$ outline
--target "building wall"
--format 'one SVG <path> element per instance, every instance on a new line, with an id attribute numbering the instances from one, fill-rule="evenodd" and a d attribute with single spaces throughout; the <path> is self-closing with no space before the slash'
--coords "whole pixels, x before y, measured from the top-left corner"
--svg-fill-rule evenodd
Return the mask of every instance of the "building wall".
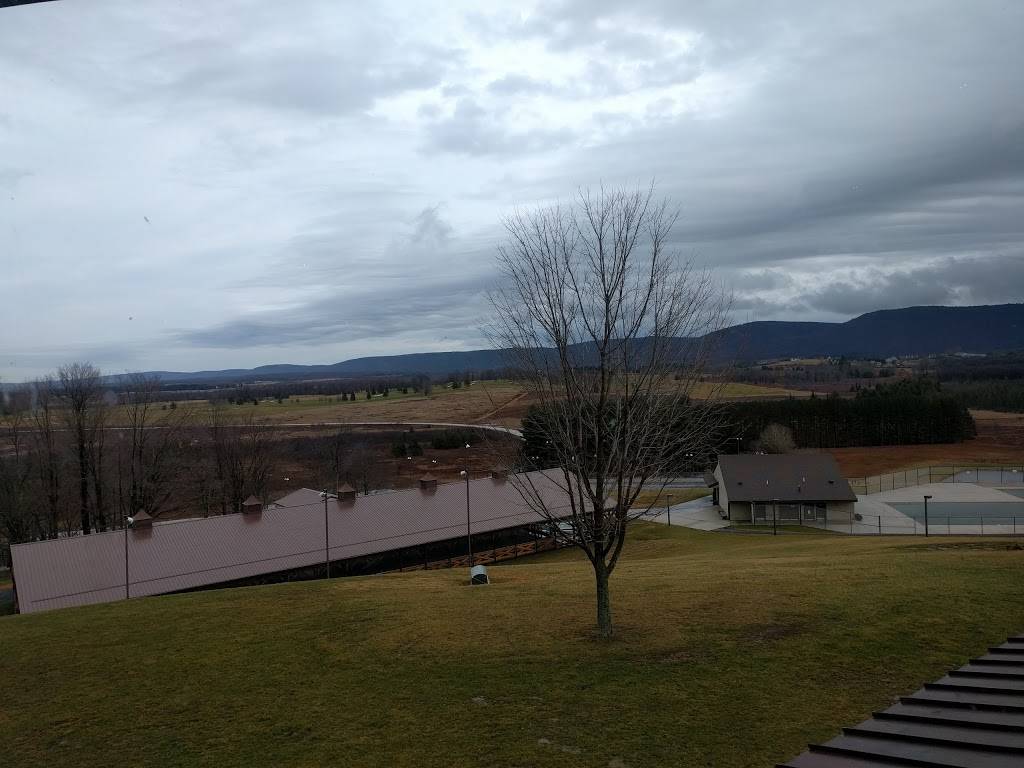
<path id="1" fill-rule="evenodd" d="M 740 522 L 747 522 L 751 521 L 751 504 L 748 502 L 732 502 L 731 509 L 729 516 L 729 520 Z"/>
<path id="2" fill-rule="evenodd" d="M 719 505 L 722 511 L 728 514 L 729 506 L 729 502 L 724 480 L 720 464 L 717 464 L 713 473 L 719 485 Z"/>
<path id="3" fill-rule="evenodd" d="M 851 520 L 854 510 L 854 502 L 829 502 L 827 505 L 827 518 L 829 522 L 847 522 Z"/>

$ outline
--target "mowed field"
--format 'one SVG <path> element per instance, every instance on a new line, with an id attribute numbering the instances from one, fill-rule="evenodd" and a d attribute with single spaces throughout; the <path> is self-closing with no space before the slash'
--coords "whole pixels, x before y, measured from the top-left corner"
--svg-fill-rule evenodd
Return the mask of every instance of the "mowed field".
<path id="1" fill-rule="evenodd" d="M 463 570 L 420 572 L 185 594 L 34 615 L 0 617 L 0 750 L 5 768 L 60 766 L 452 766 L 713 766 L 720 768 L 772 765 L 839 731 L 1024 627 L 1023 549 L 1004 540 L 928 542 L 868 537 L 713 534 L 648 524 L 636 526 L 611 584 L 618 637 L 606 643 L 593 638 L 593 577 L 578 552 L 564 551 L 491 568 L 491 586 L 468 588 Z"/>
<path id="2" fill-rule="evenodd" d="M 507 381 L 476 381 L 471 386 L 455 389 L 436 387 L 430 395 L 392 390 L 387 398 L 377 395 L 368 400 L 359 392 L 355 401 L 342 401 L 336 396 L 305 395 L 292 397 L 280 403 L 272 399 L 261 400 L 257 406 L 250 403 L 225 405 L 233 419 L 240 423 L 252 418 L 262 423 L 273 424 L 302 424 L 372 422 L 433 422 L 501 425 L 515 428 L 519 426 L 531 403 L 531 399 L 517 382 Z M 712 393 L 728 399 L 799 397 L 809 396 L 809 392 L 741 383 L 710 384 L 700 382 L 694 391 L 695 397 L 706 397 Z M 203 421 L 210 408 L 208 400 L 176 401 L 174 411 L 157 408 L 155 420 L 180 417 L 187 411 L 195 421 Z M 125 425 L 127 421 L 124 408 L 114 408 L 109 422 L 113 425 Z"/>
<path id="3" fill-rule="evenodd" d="M 846 477 L 859 477 L 933 465 L 1024 465 L 1024 414 L 971 410 L 977 426 L 977 437 L 960 443 L 925 445 L 879 446 L 830 449 L 829 453 L 835 456 Z"/>

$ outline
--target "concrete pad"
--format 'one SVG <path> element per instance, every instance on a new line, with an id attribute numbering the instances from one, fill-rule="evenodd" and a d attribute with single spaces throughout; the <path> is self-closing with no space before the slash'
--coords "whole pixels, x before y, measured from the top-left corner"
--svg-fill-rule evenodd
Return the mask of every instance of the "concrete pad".
<path id="1" fill-rule="evenodd" d="M 707 531 L 715 530 L 729 526 L 729 521 L 722 519 L 717 507 L 711 501 L 710 496 L 671 506 L 671 525 Z M 667 525 L 669 516 L 663 507 L 657 514 L 653 514 L 645 519 Z"/>
<path id="2" fill-rule="evenodd" d="M 933 483 L 876 493 L 861 497 L 858 499 L 869 499 L 883 503 L 898 502 L 921 502 L 923 495 L 931 495 L 934 502 L 1019 502 L 1020 498 L 995 488 L 981 486 L 971 483 Z"/>

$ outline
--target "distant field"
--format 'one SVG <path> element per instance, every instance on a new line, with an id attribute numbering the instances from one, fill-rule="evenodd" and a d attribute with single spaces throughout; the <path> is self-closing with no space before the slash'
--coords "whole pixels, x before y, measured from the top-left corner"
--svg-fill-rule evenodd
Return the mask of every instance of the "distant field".
<path id="1" fill-rule="evenodd" d="M 810 391 L 738 382 L 729 382 L 722 385 L 710 383 L 699 383 L 693 393 L 695 398 L 703 398 L 716 391 L 716 387 L 721 387 L 717 392 L 718 396 L 725 398 L 737 398 L 741 399 L 799 397 L 810 397 Z"/>
<path id="2" fill-rule="evenodd" d="M 430 395 L 410 392 L 407 396 L 393 389 L 386 398 L 378 394 L 369 401 L 359 392 L 355 401 L 341 401 L 339 396 L 303 395 L 291 397 L 280 403 L 273 399 L 260 400 L 259 404 L 224 405 L 232 419 L 242 422 L 251 416 L 260 422 L 269 424 L 376 421 L 438 421 L 460 423 L 484 422 L 517 425 L 522 416 L 515 409 L 516 402 L 522 399 L 522 390 L 516 383 L 506 381 L 488 382 L 451 390 L 439 385 Z M 174 412 L 156 407 L 155 420 L 175 417 L 187 412 L 200 422 L 211 408 L 207 400 L 176 401 Z M 127 422 L 123 408 L 115 408 L 110 421 L 112 425 L 123 425 Z"/>
<path id="3" fill-rule="evenodd" d="M 355 401 L 341 401 L 338 396 L 307 395 L 293 396 L 280 403 L 272 399 L 261 400 L 257 406 L 250 403 L 225 406 L 232 418 L 240 422 L 252 417 L 266 424 L 312 424 L 328 422 L 391 421 L 401 422 L 432 421 L 459 423 L 484 423 L 518 427 L 531 402 L 520 385 L 512 381 L 479 381 L 470 386 L 452 390 L 439 385 L 428 395 L 392 390 L 387 398 L 377 395 L 368 401 L 360 392 Z M 716 391 L 723 398 L 806 397 L 810 392 L 742 383 L 727 383 L 723 385 L 700 383 L 695 387 L 694 396 L 701 399 Z M 152 422 L 179 417 L 187 412 L 197 421 L 204 420 L 210 406 L 207 400 L 176 401 L 174 411 L 157 405 Z M 113 408 L 109 422 L 113 426 L 124 426 L 127 422 L 124 408 Z"/>
<path id="4" fill-rule="evenodd" d="M 837 460 L 846 477 L 859 477 L 933 465 L 969 464 L 990 465 L 1012 464 L 1021 465 L 1024 460 L 1024 414 L 1012 414 L 988 411 L 972 411 L 978 430 L 977 436 L 962 443 L 922 445 L 856 447 L 832 449 L 828 450 Z"/>
<path id="5" fill-rule="evenodd" d="M 492 585 L 470 589 L 463 570 L 430 571 L 177 595 L 0 619 L 0 751 L 3 767 L 144 765 L 160 768 L 259 766 L 461 767 L 706 766 L 733 768 L 774 765 L 839 731 L 1024 627 L 1024 603 L 1018 598 L 1024 555 L 1007 540 L 944 540 L 938 545 L 881 537 L 715 534 L 649 524 L 636 526 L 611 586 L 618 638 L 608 643 L 593 640 L 593 576 L 578 550 L 564 551 L 490 567 Z"/>

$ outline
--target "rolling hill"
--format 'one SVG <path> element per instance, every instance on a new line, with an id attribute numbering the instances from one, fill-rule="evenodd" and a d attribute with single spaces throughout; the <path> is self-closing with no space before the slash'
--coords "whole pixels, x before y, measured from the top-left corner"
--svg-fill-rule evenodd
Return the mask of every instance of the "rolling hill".
<path id="1" fill-rule="evenodd" d="M 733 326 L 716 333 L 715 342 L 720 359 L 749 361 L 783 357 L 837 356 L 879 358 L 963 352 L 986 353 L 1024 349 L 1024 304 L 958 307 L 923 306 L 871 312 L 842 323 L 812 322 L 758 321 Z M 506 367 L 506 359 L 502 350 L 479 350 L 363 357 L 325 365 L 268 365 L 250 369 L 189 372 L 156 371 L 165 382 L 205 382 L 379 375 L 422 374 L 437 377 L 461 371 L 478 371 Z"/>

